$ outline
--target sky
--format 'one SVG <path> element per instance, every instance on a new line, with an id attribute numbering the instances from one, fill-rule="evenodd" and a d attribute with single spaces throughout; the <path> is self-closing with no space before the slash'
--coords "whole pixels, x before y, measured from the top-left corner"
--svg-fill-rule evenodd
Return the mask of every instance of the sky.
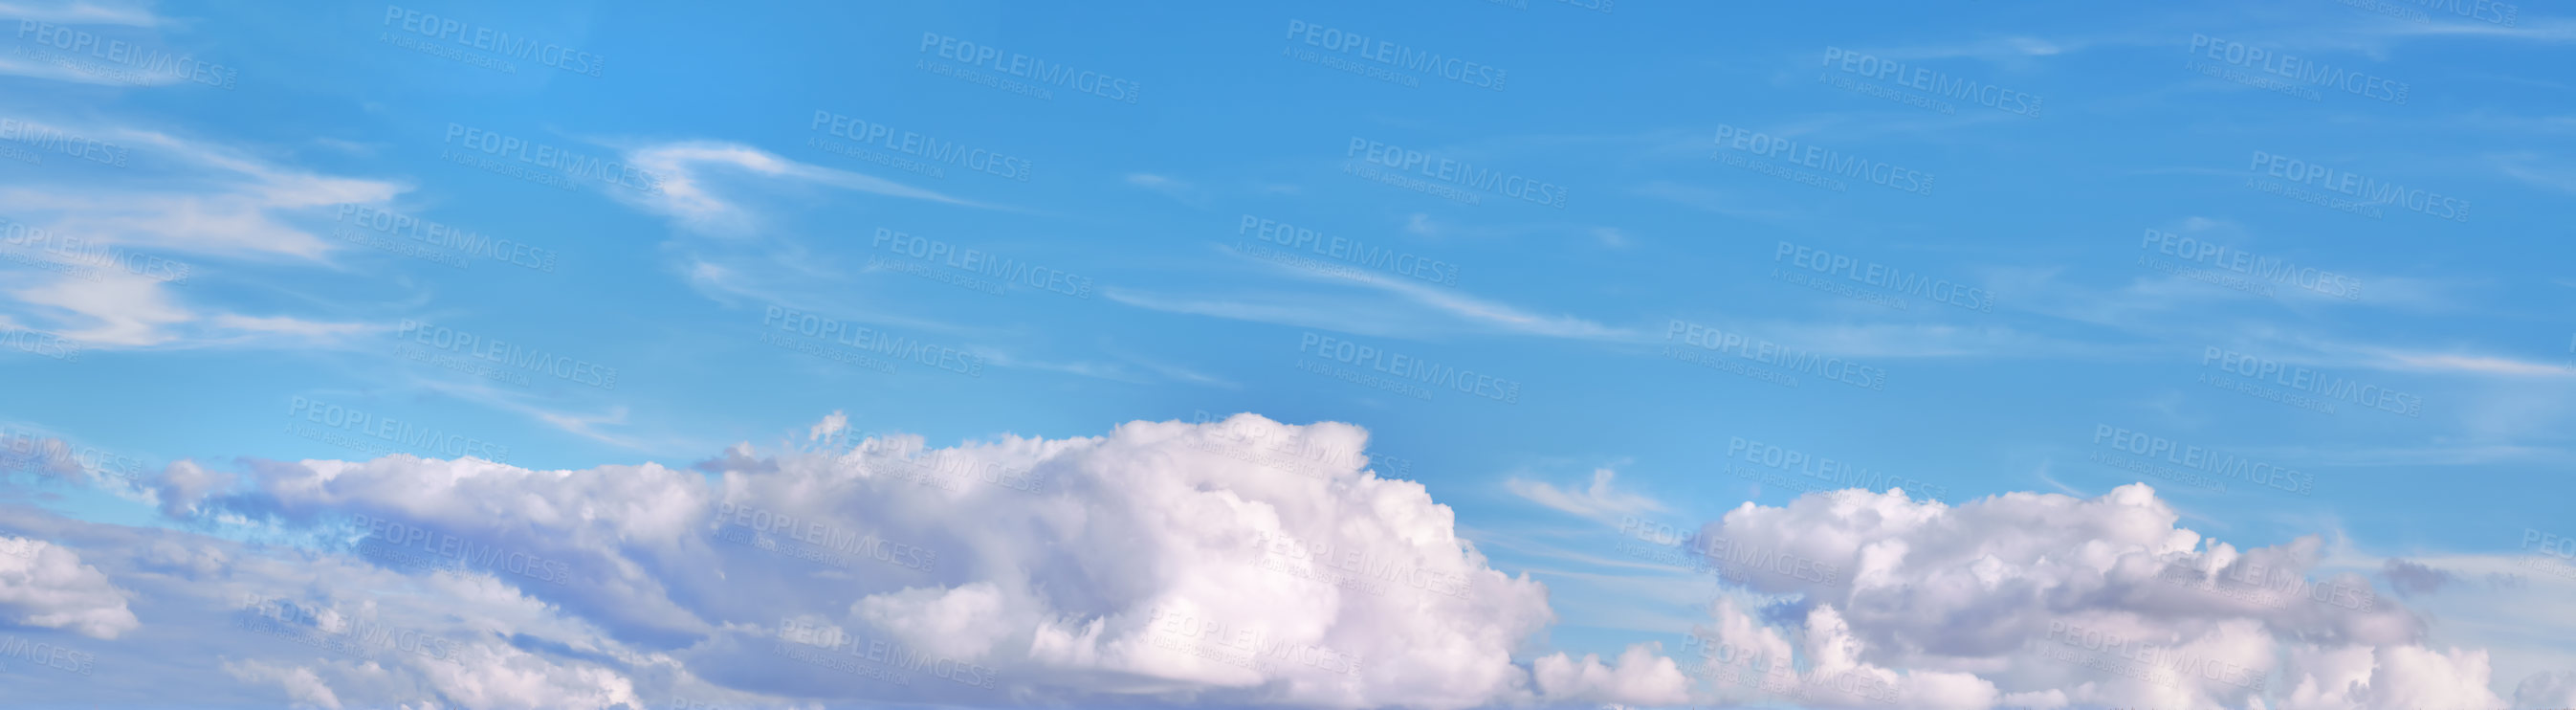
<path id="1" fill-rule="evenodd" d="M 307 5 L 0 0 L 0 702 L 0 707 L 639 708 L 1047 707 L 2556 708 L 2576 706 L 2576 478 L 2576 249 L 2563 240 L 2576 209 L 2575 11 L 2481 0 L 2308 0 L 2271 4 L 1710 4 L 1600 0 L 1420 0 L 1402 3 L 434 3 Z"/>

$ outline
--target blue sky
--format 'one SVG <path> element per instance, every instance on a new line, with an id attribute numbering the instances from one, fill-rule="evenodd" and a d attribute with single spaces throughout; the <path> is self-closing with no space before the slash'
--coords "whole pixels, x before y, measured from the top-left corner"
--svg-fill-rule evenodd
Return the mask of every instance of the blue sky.
<path id="1" fill-rule="evenodd" d="M 2322 540 L 2311 574 L 2377 574 L 2406 559 L 2448 572 L 2449 586 L 2405 598 L 2427 621 L 2419 642 L 2489 649 L 2498 698 L 2534 674 L 2576 670 L 2576 616 L 2501 571 L 2532 554 L 2526 533 L 2565 534 L 2576 384 L 2576 253 L 2560 239 L 2571 213 L 2569 17 L 2548 7 L 2403 1 L 2105 7 L 1506 2 L 1403 4 L 929 5 L 433 4 L 282 8 L 190 4 L 0 4 L 15 31 L 0 62 L 0 328 L 0 423 L 20 438 L 55 439 L 133 486 L 13 473 L 7 532 L 106 524 L 246 545 L 319 546 L 311 515 L 255 506 L 186 512 L 173 464 L 256 479 L 267 462 L 473 456 L 539 472 L 656 463 L 683 472 L 741 442 L 772 452 L 839 412 L 848 431 L 917 433 L 934 449 L 1010 435 L 1050 440 L 1105 436 L 1122 424 L 1257 414 L 1280 423 L 1344 422 L 1363 428 L 1380 476 L 1418 481 L 1495 571 L 1543 583 L 1554 624 L 1510 649 L 1513 662 L 1659 642 L 1673 656 L 1722 583 L 1621 555 L 1623 520 L 1698 529 L 1745 505 L 1782 509 L 1807 491 L 1745 470 L 1963 503 L 2019 491 L 2092 499 L 2141 481 L 2192 530 L 2248 548 Z M 83 702 L 100 685 L 48 677 L 37 702 Z M 44 627 L 107 658 L 144 652 Z M 257 706 L 278 700 L 227 686 L 208 701 Z M 2224 479 L 2223 489 L 2178 481 L 2193 466 Z"/>

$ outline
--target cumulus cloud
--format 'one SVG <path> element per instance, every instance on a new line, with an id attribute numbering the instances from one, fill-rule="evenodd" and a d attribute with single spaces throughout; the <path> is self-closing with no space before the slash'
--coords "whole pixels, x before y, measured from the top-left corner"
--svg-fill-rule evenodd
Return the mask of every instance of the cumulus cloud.
<path id="1" fill-rule="evenodd" d="M 2324 574 L 2317 537 L 2245 549 L 2175 526 L 2181 516 L 2143 484 L 2093 498 L 2019 492 L 1952 505 L 1860 490 L 1810 494 L 1776 507 L 1743 504 L 1681 543 L 1725 573 L 1722 593 L 1675 653 L 1648 639 L 1611 657 L 1545 650 L 1544 633 L 1557 619 L 1539 582 L 1498 572 L 1422 485 L 1365 470 L 1368 432 L 1346 424 L 1287 425 L 1247 413 L 1217 423 L 1131 422 L 1095 438 L 1000 437 L 937 448 L 913 435 L 853 436 L 837 414 L 766 447 L 745 441 L 684 469 L 651 464 L 540 471 L 475 460 L 247 461 L 220 476 L 190 464 L 165 470 L 157 501 L 181 521 L 320 543 L 259 546 L 168 529 L 71 524 L 0 507 L 0 526 L 116 553 L 87 566 L 67 550 L 26 541 L 21 573 L 0 566 L 0 611 L 138 646 L 215 645 L 244 702 L 322 707 L 593 708 L 696 702 L 761 705 L 872 703 L 1012 704 L 1040 697 L 1080 706 L 1196 704 L 1430 708 L 1788 703 L 1816 708 L 2499 708 L 2486 652 L 2431 644 L 2423 617 L 2373 593 L 2362 573 Z M 2513 704 L 2528 708 L 2565 701 L 2576 683 L 2547 673 L 2521 683 Z M 294 622 L 248 634 L 232 621 L 247 609 Z M 140 627 L 122 601 L 130 595 L 171 611 Z M 316 655 L 314 638 L 341 639 L 348 652 Z M 1602 475 L 1588 498 L 1615 501 Z"/>
<path id="2" fill-rule="evenodd" d="M 23 626 L 62 629 L 99 639 L 113 639 L 141 624 L 129 608 L 125 591 L 114 586 L 97 568 L 83 563 L 78 553 L 47 541 L 18 537 L 0 537 L 0 621 Z"/>
<path id="3" fill-rule="evenodd" d="M 173 518 L 185 518 L 193 515 L 198 502 L 211 492 L 231 485 L 235 478 L 220 472 L 208 471 L 194 461 L 181 460 L 168 465 L 158 479 L 157 491 L 162 513 Z"/>
<path id="4" fill-rule="evenodd" d="M 1563 653 L 1538 658 L 1533 664 L 1533 675 L 1541 692 L 1551 700 L 1661 706 L 1682 704 L 1688 701 L 1690 683 L 1673 660 L 1659 655 L 1660 648 L 1652 645 L 1636 645 L 1628 648 L 1613 665 L 1603 665 L 1596 654 L 1588 654 L 1578 662 Z"/>
<path id="5" fill-rule="evenodd" d="M 596 628 L 593 653 L 624 664 L 572 664 L 544 675 L 553 686 L 585 689 L 532 704 L 502 701 L 537 676 L 429 665 L 420 670 L 440 695 L 477 707 L 593 706 L 638 691 L 611 683 L 618 665 L 667 662 L 691 679 L 767 698 L 999 703 L 1031 692 L 1094 703 L 1153 704 L 1188 702 L 1449 708 L 1548 701 L 1675 702 L 1688 698 L 1678 669 L 1644 645 L 1611 662 L 1558 655 L 1519 665 L 1513 655 L 1555 619 L 1540 583 L 1496 571 L 1420 484 L 1364 471 L 1367 432 L 1338 422 L 1293 426 L 1242 414 L 1220 423 L 1132 422 L 1101 437 L 1052 440 L 1008 437 L 934 449 L 913 435 L 844 443 L 845 418 L 827 418 L 798 441 L 765 451 L 745 442 L 686 471 L 652 464 L 541 472 L 472 459 L 256 462 L 236 486 L 196 496 L 193 511 L 331 534 L 380 565 L 423 580 L 484 580 L 498 597 L 522 596 Z M 399 566 L 394 552 L 434 557 L 461 550 L 456 564 Z M 318 671 L 351 704 L 355 683 Z M 1274 449 L 1314 457 L 1294 464 L 1259 454 Z"/>
<path id="6" fill-rule="evenodd" d="M 294 706 L 299 708 L 314 707 L 336 710 L 342 707 L 338 697 L 322 679 L 309 667 L 284 667 L 254 660 L 228 661 L 222 667 L 227 673 L 246 683 L 266 683 L 278 686 Z"/>
<path id="7" fill-rule="evenodd" d="M 2488 689 L 2489 674 L 2487 653 L 2454 649 L 2440 651 L 2413 645 L 2377 647 L 2353 646 L 2325 647 L 2306 645 L 2290 649 L 2289 695 L 2280 703 L 2281 710 L 2308 710 L 2330 708 L 2466 708 L 2501 709 L 2506 705 Z"/>
<path id="8" fill-rule="evenodd" d="M 641 705 L 630 680 L 610 669 L 588 664 L 564 664 L 508 646 L 482 645 L 463 652 L 460 664 L 423 664 L 435 693 L 467 707 L 518 710 L 548 710 L 558 708 L 593 710 Z"/>
<path id="9" fill-rule="evenodd" d="M 1712 625 L 1694 631 L 1703 670 L 1734 670 L 1789 658 L 1793 672 L 1769 674 L 1792 682 L 1751 684 L 1758 690 L 1813 706 L 1854 707 L 1889 701 L 1908 707 L 1953 707 L 2102 705 L 2234 709 L 2277 697 L 2280 708 L 2501 708 L 2504 702 L 2489 689 L 2485 652 L 2430 646 L 2422 617 L 2374 594 L 2366 576 L 2319 571 L 2321 540 L 2312 536 L 2271 547 L 2243 549 L 2174 525 L 2181 517 L 2144 484 L 2133 484 L 2092 499 L 2016 492 L 1951 506 L 1890 492 L 1845 491 L 1807 495 L 1778 508 L 1743 504 L 1682 543 L 1723 570 L 1736 591 L 1775 601 L 1756 614 L 1728 601 L 1712 607 Z"/>

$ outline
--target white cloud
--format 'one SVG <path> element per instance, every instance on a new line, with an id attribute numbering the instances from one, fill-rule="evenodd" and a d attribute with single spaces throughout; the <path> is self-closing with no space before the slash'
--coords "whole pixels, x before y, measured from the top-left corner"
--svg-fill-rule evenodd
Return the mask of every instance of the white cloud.
<path id="1" fill-rule="evenodd" d="M 1689 682 L 1672 659 L 1658 655 L 1659 648 L 1635 644 L 1620 655 L 1614 666 L 1602 664 L 1596 654 L 1587 654 L 1579 662 L 1562 653 L 1535 659 L 1532 671 L 1541 693 L 1553 702 L 1587 702 L 1663 706 L 1680 705 L 1689 702 Z"/>
<path id="2" fill-rule="evenodd" d="M 78 553 L 44 540 L 0 536 L 0 571 L 0 622 L 24 626 L 63 629 L 98 639 L 113 639 L 141 625 L 129 607 L 126 592 L 113 585 L 96 567 L 83 563 Z"/>
<path id="3" fill-rule="evenodd" d="M 8 294 L 26 304 L 55 310 L 38 312 L 57 316 L 48 320 L 64 324 L 56 335 L 94 345 L 149 346 L 168 342 L 180 336 L 165 330 L 167 326 L 197 320 L 194 313 L 174 303 L 159 282 L 142 276 L 103 271 L 100 280 L 92 281 L 69 276 L 60 276 L 45 284 L 13 290 Z"/>
<path id="4" fill-rule="evenodd" d="M 2399 371 L 2433 373 L 2458 373 L 2495 376 L 2532 377 L 2563 377 L 2576 376 L 2576 369 L 2561 365 L 2493 356 L 2445 353 L 2423 353 L 2386 350 L 2379 350 L 2376 355 L 2384 359 L 2377 367 Z"/>
<path id="5" fill-rule="evenodd" d="M 760 228 L 764 222 L 754 210 L 743 205 L 721 185 L 728 176 L 742 176 L 820 186 L 886 196 L 972 206 L 977 204 L 929 190 L 916 188 L 882 178 L 803 163 L 750 146 L 720 141 L 685 141 L 649 145 L 626 151 L 626 161 L 661 178 L 659 192 L 645 193 L 620 188 L 609 190 L 615 198 L 671 218 L 693 231 L 723 236 L 743 236 Z M 775 191 L 771 186 L 741 188 L 746 194 Z"/>
<path id="6" fill-rule="evenodd" d="M 2506 704 L 2488 689 L 2488 660 L 2485 651 L 2436 651 L 2419 646 L 2353 646 L 2323 647 L 2308 645 L 2290 648 L 2289 694 L 2280 703 L 2281 710 L 2323 710 L 2331 708 L 2463 708 L 2501 710 Z"/>
<path id="7" fill-rule="evenodd" d="M 295 707 L 316 707 L 337 710 L 342 707 L 336 693 L 309 667 L 283 667 L 254 660 L 228 661 L 222 665 L 226 672 L 247 683 L 273 683 L 280 687 Z"/>
<path id="8" fill-rule="evenodd" d="M 1892 692 L 1907 707 L 1983 708 L 1999 704 L 2145 706 L 2171 708 L 2243 707 L 2264 697 L 2256 688 L 2275 688 L 2283 708 L 2498 708 L 2484 651 L 2430 648 L 2423 617 L 2374 594 L 2366 576 L 2318 573 L 2321 542 L 2312 536 L 2274 547 L 2242 549 L 2174 525 L 2181 516 L 2140 483 L 2091 498 L 2017 492 L 1952 506 L 1863 491 L 1810 494 L 1777 508 L 1746 504 L 1703 527 L 1691 545 L 1732 568 L 1739 591 L 1786 600 L 1763 614 L 1796 620 L 1763 623 L 1730 603 L 1719 604 L 1701 637 L 1759 657 L 1795 644 L 1809 681 L 1857 676 Z M 1800 684 L 1804 705 L 1863 706 L 1870 693 L 1843 693 L 1845 682 Z"/>
<path id="9" fill-rule="evenodd" d="M 2424 37 L 2453 37 L 2471 40 L 2490 38 L 2523 40 L 2547 43 L 2576 42 L 2576 21 L 2553 16 L 2514 23 L 2510 26 L 2481 21 L 2441 21 L 2422 23 L 2385 23 L 2371 26 L 2365 35 L 2395 38 Z"/>
<path id="10" fill-rule="evenodd" d="M 1514 306 L 1471 296 L 1455 289 L 1391 278 L 1373 278 L 1359 282 L 1401 295 L 1416 303 L 1467 321 L 1510 333 L 1572 339 L 1603 340 L 1632 340 L 1640 336 L 1636 331 L 1606 326 L 1574 316 L 1535 314 Z"/>
<path id="11" fill-rule="evenodd" d="M 1181 201 L 1195 203 L 1199 201 L 1200 190 L 1190 182 L 1168 176 L 1148 173 L 1132 173 L 1125 176 L 1125 180 L 1128 184 L 1155 192 Z"/>
<path id="12" fill-rule="evenodd" d="M 35 530 L 105 554 L 91 567 L 61 548 L 42 574 L 0 575 L 0 600 L 19 588 L 44 590 L 15 605 L 135 646 L 221 647 L 245 698 L 379 708 L 426 698 L 464 708 L 614 707 L 701 698 L 760 704 L 873 702 L 981 705 L 1042 696 L 1081 706 L 1194 704 L 1454 708 L 1490 706 L 1794 702 L 1805 707 L 2064 707 L 2499 708 L 2486 651 L 2431 646 L 2423 616 L 2371 595 L 2362 574 L 2321 577 L 2318 538 L 2244 550 L 2174 525 L 2182 518 L 2143 484 L 2094 498 L 2017 492 L 1954 505 L 1857 490 L 1803 496 L 1777 508 L 1746 504 L 1703 526 L 1695 543 L 1738 572 L 1681 655 L 1636 642 L 1612 659 L 1534 646 L 1557 618 L 1540 583 L 1494 570 L 1422 485 L 1360 471 L 1368 433 L 1348 424 L 1286 425 L 1248 414 L 1210 425 L 1133 421 L 1099 437 L 1040 439 L 1007 436 L 934 449 L 916 435 L 847 442 L 848 418 L 835 414 L 771 451 L 740 443 L 686 471 L 653 464 L 539 471 L 474 460 L 246 462 L 236 485 L 190 465 L 169 471 L 163 504 L 187 525 L 221 524 L 343 546 L 420 529 L 418 549 L 470 551 L 456 569 L 387 568 L 387 558 L 234 543 L 175 530 L 67 523 L 0 507 L 0 529 Z M 314 609 L 315 629 L 410 628 L 448 641 L 441 658 L 371 648 L 365 658 L 318 656 L 309 647 L 240 634 L 222 621 L 243 593 L 288 598 Z M 2556 703 L 2571 683 L 2547 674 L 2524 682 L 2517 703 Z M 1599 474 L 1592 490 L 1556 494 L 1589 505 L 1635 505 Z M 152 600 L 154 626 L 138 626 L 109 577 Z M 2254 571 L 2291 587 L 2204 588 Z M 868 659 L 872 649 L 925 664 L 895 669 Z M 2122 673 L 2101 668 L 2129 657 L 2161 659 Z M 1713 682 L 1760 666 L 1754 687 Z M 361 514 L 385 524 L 352 530 L 342 523 Z M 770 526 L 747 541 L 737 520 Z M 2268 693 L 2233 682 L 2262 677 Z"/>
<path id="13" fill-rule="evenodd" d="M 383 180 L 333 176 L 277 165 L 243 151 L 148 130 L 106 126 L 65 131 L 132 148 L 151 159 L 152 171 L 140 160 L 124 171 L 148 173 L 151 181 L 127 178 L 96 185 L 61 184 L 44 188 L 19 188 L 0 191 L 0 206 L 46 230 L 96 244 L 141 245 L 222 256 L 321 259 L 333 248 L 332 242 L 290 224 L 299 212 L 339 204 L 381 204 L 410 189 L 406 184 Z M 147 190 L 128 187 L 137 184 L 167 184 L 178 189 Z"/>
<path id="14" fill-rule="evenodd" d="M 566 709 L 597 710 L 642 706 L 631 681 L 612 670 L 588 664 L 560 664 L 541 656 L 506 646 L 478 645 L 464 652 L 458 664 L 423 664 L 421 668 L 437 694 L 468 708 L 500 710 L 541 710 Z"/>
<path id="15" fill-rule="evenodd" d="M 1514 494 L 1545 506 L 1579 516 L 1597 519 L 1663 510 L 1662 504 L 1650 497 L 1612 490 L 1615 470 L 1605 467 L 1593 470 L 1590 486 L 1582 491 L 1561 490 L 1549 483 L 1516 478 L 1506 479 L 1505 486 Z"/>
<path id="16" fill-rule="evenodd" d="M 1492 570 L 1420 484 L 1361 472 L 1366 432 L 1340 423 L 1291 426 L 1245 414 L 1218 425 L 1130 422 L 1104 437 L 1056 440 L 1009 437 L 934 451 L 913 436 L 874 440 L 851 448 L 795 449 L 764 455 L 745 444 L 699 466 L 718 478 L 651 465 L 539 472 L 480 461 L 425 461 L 401 455 L 367 462 L 314 461 L 257 465 L 248 488 L 209 495 L 200 509 L 319 529 L 353 512 L 558 564 L 572 583 L 558 586 L 503 572 L 482 576 L 598 626 L 608 649 L 647 643 L 680 648 L 672 656 L 694 675 L 754 694 L 836 700 L 999 702 L 1019 691 L 1112 704 L 1197 701 L 1450 708 L 1529 701 L 1542 695 L 1512 652 L 1553 620 L 1542 585 Z M 780 635 L 819 628 L 978 669 L 1003 683 L 992 690 L 917 674 L 909 686 L 873 684 L 776 654 Z M 1614 668 L 1564 659 L 1557 687 L 1588 697 L 1671 698 L 1670 661 L 1629 653 Z M 854 557 L 826 566 L 718 538 L 732 520 L 769 522 L 781 515 L 796 522 L 764 534 L 787 550 L 803 539 L 841 540 Z M 1316 466 L 1292 471 L 1228 454 L 1247 435 L 1317 453 Z M 497 707 L 534 706 L 497 699 L 541 696 L 473 690 L 505 679 L 431 668 L 440 692 Z M 617 695 L 606 681 L 582 682 L 573 706 Z M 847 426 L 828 417 L 812 434 Z M 359 703 L 337 678 L 341 699 Z"/>
<path id="17" fill-rule="evenodd" d="M 210 272 L 198 256 L 235 261 L 321 265 L 335 249 L 330 241 L 295 226 L 330 204 L 380 204 L 409 189 L 391 181 L 332 176 L 276 165 L 247 152 L 146 130 L 107 125 L 69 131 L 150 157 L 118 170 L 117 179 L 87 183 L 71 179 L 0 189 L 0 209 L 30 229 L 13 233 L 27 256 L 83 267 L 77 274 L 23 268 L 8 273 L 12 300 L 0 317 L 95 347 L 145 348 L 243 344 L 304 347 L 327 345 L 367 330 L 366 326 L 281 314 L 249 315 L 181 301 L 174 286 L 201 280 Z M 31 121 L 40 130 L 62 130 Z"/>
<path id="18" fill-rule="evenodd" d="M 1637 330 L 1609 326 L 1573 315 L 1542 315 L 1516 306 L 1469 295 L 1451 286 L 1441 286 L 1386 274 L 1324 274 L 1277 264 L 1289 274 L 1337 284 L 1363 286 L 1399 297 L 1394 301 L 1366 297 L 1365 292 L 1321 294 L 1231 296 L 1175 296 L 1114 287 L 1101 290 L 1112 301 L 1147 309 L 1375 335 L 1417 337 L 1426 332 L 1478 332 L 1598 341 L 1637 341 L 1645 336 Z"/>

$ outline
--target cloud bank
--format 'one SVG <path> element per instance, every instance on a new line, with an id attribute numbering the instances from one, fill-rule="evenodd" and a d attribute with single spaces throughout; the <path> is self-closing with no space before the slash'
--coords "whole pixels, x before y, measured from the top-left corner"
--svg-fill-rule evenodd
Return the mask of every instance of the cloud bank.
<path id="1" fill-rule="evenodd" d="M 176 462 L 148 487 L 169 528 L 85 523 L 24 506 L 0 507 L 0 626 L 89 656 L 98 676 L 154 675 L 234 690 L 205 702 L 323 707 L 609 708 L 692 703 L 770 707 L 896 703 L 1468 708 L 1783 703 L 1832 708 L 2501 708 L 2563 701 L 2574 676 L 2543 674 L 2521 682 L 2511 703 L 2491 690 L 2487 652 L 2431 643 L 2425 618 L 2376 593 L 2362 572 L 2320 575 L 2320 538 L 2245 550 L 2176 526 L 2181 516 L 2142 484 L 2090 498 L 2018 492 L 1952 505 L 1860 490 L 1805 495 L 1777 508 L 1746 503 L 1675 543 L 1722 574 L 1705 624 L 1629 645 L 1613 658 L 1550 651 L 1544 635 L 1557 619 L 1541 583 L 1496 570 L 1420 483 L 1382 477 L 1368 466 L 1368 432 L 1347 424 L 1288 425 L 1245 413 L 1216 423 L 1131 422 L 1098 437 L 1047 439 L 1006 436 L 935 449 L 915 435 L 856 437 L 836 413 L 791 442 L 737 445 L 685 468 L 651 464 L 540 471 L 477 460 Z M 36 698 L 96 698 L 108 685 L 71 672 L 27 675 Z M 1585 500 L 1626 500 L 1600 475 Z"/>

